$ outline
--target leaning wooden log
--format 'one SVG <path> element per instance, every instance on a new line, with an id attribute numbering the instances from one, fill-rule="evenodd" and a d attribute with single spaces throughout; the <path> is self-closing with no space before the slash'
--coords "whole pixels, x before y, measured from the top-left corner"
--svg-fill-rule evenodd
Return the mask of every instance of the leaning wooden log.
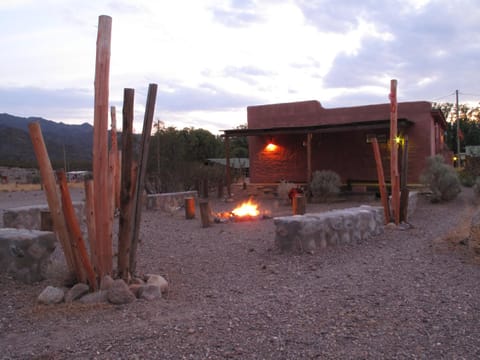
<path id="1" fill-rule="evenodd" d="M 135 275 L 137 259 L 136 259 L 139 236 L 143 198 L 143 193 L 145 186 L 145 177 L 146 173 L 150 140 L 155 108 L 157 89 L 158 88 L 157 84 L 149 84 L 145 114 L 141 140 L 136 189 L 134 197 L 134 215 L 133 236 L 131 245 L 130 260 L 130 271 Z"/>
<path id="2" fill-rule="evenodd" d="M 121 177 L 119 223 L 118 248 L 118 275 L 126 281 L 130 275 L 130 267 L 129 269 L 131 243 L 133 224 L 133 196 L 135 188 L 132 174 L 133 152 L 133 131 L 134 109 L 134 89 L 124 89 L 123 114 L 122 143 L 122 156 Z"/>
<path id="3" fill-rule="evenodd" d="M 88 279 L 88 281 L 93 290 L 96 290 L 97 284 L 96 276 L 90 261 L 78 220 L 75 213 L 67 183 L 65 172 L 62 170 L 56 172 L 62 199 L 62 206 L 66 224 L 69 231 L 73 238 L 72 241 L 72 248 L 80 260 Z"/>
<path id="4" fill-rule="evenodd" d="M 379 147 L 378 143 L 377 138 L 372 138 L 372 144 L 376 165 L 377 173 L 379 184 L 379 190 L 381 198 L 382 205 L 384 209 L 384 215 L 386 224 L 390 222 L 390 212 L 388 199 L 388 195 L 386 189 L 383 166 Z"/>
<path id="5" fill-rule="evenodd" d="M 100 263 L 99 274 L 100 278 L 107 274 L 111 274 L 112 270 L 112 235 L 111 233 L 112 225 L 110 221 L 112 211 L 110 197 L 108 180 L 109 178 L 108 173 L 109 169 L 108 162 L 108 117 L 109 85 L 111 34 L 112 19 L 108 16 L 99 16 L 96 56 L 95 81 L 94 116 L 93 162 L 93 173 L 96 195 L 94 199 L 96 241 L 99 247 L 98 251 Z"/>
<path id="6" fill-rule="evenodd" d="M 69 272 L 74 276 L 78 275 L 76 272 L 76 263 L 70 243 L 68 230 L 66 226 L 59 199 L 56 188 L 56 182 L 53 170 L 47 151 L 39 123 L 37 122 L 33 122 L 28 125 L 30 135 L 40 171 L 44 190 L 46 195 L 47 201 L 51 214 L 54 230 L 58 238 L 63 250 Z"/>

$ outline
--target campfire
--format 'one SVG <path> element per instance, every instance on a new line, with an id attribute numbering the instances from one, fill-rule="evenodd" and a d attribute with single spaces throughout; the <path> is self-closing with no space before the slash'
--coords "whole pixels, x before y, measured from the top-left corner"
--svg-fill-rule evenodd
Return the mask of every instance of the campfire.
<path id="1" fill-rule="evenodd" d="M 234 221 L 248 221 L 260 219 L 270 218 L 270 212 L 266 210 L 261 211 L 259 208 L 259 204 L 251 199 L 242 203 L 230 211 L 217 213 L 215 217 L 215 222 L 221 223 L 225 222 Z"/>

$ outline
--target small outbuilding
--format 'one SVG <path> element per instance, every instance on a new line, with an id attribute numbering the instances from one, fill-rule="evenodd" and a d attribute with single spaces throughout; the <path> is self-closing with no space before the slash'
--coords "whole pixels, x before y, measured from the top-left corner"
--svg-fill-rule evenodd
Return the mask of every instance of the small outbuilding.
<path id="1" fill-rule="evenodd" d="M 298 183 L 309 183 L 315 170 L 332 170 L 339 174 L 344 184 L 359 182 L 377 182 L 377 172 L 371 142 L 372 137 L 376 137 L 379 143 L 386 180 L 389 181 L 390 167 L 390 147 L 389 143 L 390 121 L 390 103 L 372 105 L 326 109 L 316 100 L 298 102 L 252 106 L 247 107 L 248 125 L 246 129 L 223 130 L 228 150 L 228 138 L 235 136 L 247 136 L 249 140 L 250 183 L 276 183 L 282 180 Z M 450 164 L 454 155 L 445 145 L 446 120 L 441 110 L 432 110 L 431 103 L 423 101 L 398 103 L 398 130 L 400 146 L 400 153 L 408 138 L 408 152 L 405 160 L 408 167 L 408 184 L 419 183 L 419 177 L 425 166 L 425 158 L 441 153 Z M 402 162 L 401 153 L 398 162 Z"/>

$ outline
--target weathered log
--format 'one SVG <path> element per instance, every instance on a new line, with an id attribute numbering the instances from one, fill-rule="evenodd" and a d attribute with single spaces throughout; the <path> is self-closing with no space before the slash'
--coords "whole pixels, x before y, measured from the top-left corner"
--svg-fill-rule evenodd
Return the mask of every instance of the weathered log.
<path id="1" fill-rule="evenodd" d="M 95 198 L 94 196 L 96 242 L 99 246 L 98 250 L 99 260 L 99 278 L 112 273 L 112 231 L 111 214 L 113 211 L 111 204 L 111 194 L 109 191 L 109 178 L 108 173 L 109 169 L 108 158 L 108 117 L 110 56 L 112 19 L 108 16 L 99 16 L 96 53 L 95 84 L 94 111 L 93 159 L 93 172 L 95 191 Z"/>
<path id="2" fill-rule="evenodd" d="M 136 259 L 139 236 L 143 198 L 143 193 L 145 186 L 145 178 L 147 166 L 149 147 L 155 107 L 158 84 L 149 84 L 146 107 L 143 126 L 138 168 L 138 172 L 134 196 L 134 204 L 135 208 L 134 213 L 133 236 L 131 245 L 130 260 L 130 269 L 132 274 L 135 274 L 137 259 Z"/>
<path id="3" fill-rule="evenodd" d="M 119 228 L 118 243 L 118 275 L 126 281 L 130 275 L 130 270 L 129 266 L 130 252 L 132 238 L 133 220 L 134 194 L 135 188 L 132 175 L 133 153 L 133 131 L 134 109 L 134 89 L 124 89 L 123 114 L 122 147 L 121 185 L 120 198 Z"/>
<path id="4" fill-rule="evenodd" d="M 39 122 L 33 122 L 28 125 L 30 135 L 40 171 L 43 186 L 52 218 L 54 230 L 57 235 L 65 256 L 68 269 L 72 274 L 78 275 L 76 272 L 76 263 L 70 243 L 68 230 L 66 226 L 64 217 L 62 212 L 59 198 L 56 189 L 56 181 L 54 175 L 53 170 L 46 148 Z"/>
<path id="5" fill-rule="evenodd" d="M 73 252 L 80 260 L 87 277 L 89 283 L 93 290 L 96 290 L 97 284 L 96 276 L 90 261 L 77 217 L 76 217 L 66 179 L 65 172 L 62 170 L 56 172 L 59 185 L 62 201 L 62 206 L 66 224 L 72 237 L 71 242 Z"/>
<path id="6" fill-rule="evenodd" d="M 90 250 L 90 258 L 95 271 L 97 274 L 99 269 L 98 248 L 95 237 L 96 235 L 95 229 L 94 206 L 94 185 L 93 180 L 89 179 L 84 181 L 85 199 L 85 212 L 87 228 L 88 239 Z"/>
<path id="7" fill-rule="evenodd" d="M 376 137 L 372 139 L 372 144 L 376 165 L 378 179 L 379 185 L 379 190 L 382 204 L 384 211 L 385 224 L 390 222 L 390 212 L 388 199 L 388 195 L 386 189 L 383 166 L 379 147 L 378 142 Z"/>

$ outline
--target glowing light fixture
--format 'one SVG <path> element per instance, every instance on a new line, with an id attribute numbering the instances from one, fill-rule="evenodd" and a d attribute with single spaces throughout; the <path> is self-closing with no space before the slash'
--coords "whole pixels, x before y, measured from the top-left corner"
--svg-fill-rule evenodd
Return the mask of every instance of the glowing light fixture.
<path id="1" fill-rule="evenodd" d="M 396 136 L 398 137 L 395 137 L 395 141 L 398 145 L 399 144 L 402 142 L 402 138 L 400 136 Z"/>
<path id="2" fill-rule="evenodd" d="M 274 141 L 269 141 L 269 143 L 267 144 L 265 148 L 267 151 L 272 152 L 276 150 L 278 146 L 277 145 L 272 142 Z"/>

